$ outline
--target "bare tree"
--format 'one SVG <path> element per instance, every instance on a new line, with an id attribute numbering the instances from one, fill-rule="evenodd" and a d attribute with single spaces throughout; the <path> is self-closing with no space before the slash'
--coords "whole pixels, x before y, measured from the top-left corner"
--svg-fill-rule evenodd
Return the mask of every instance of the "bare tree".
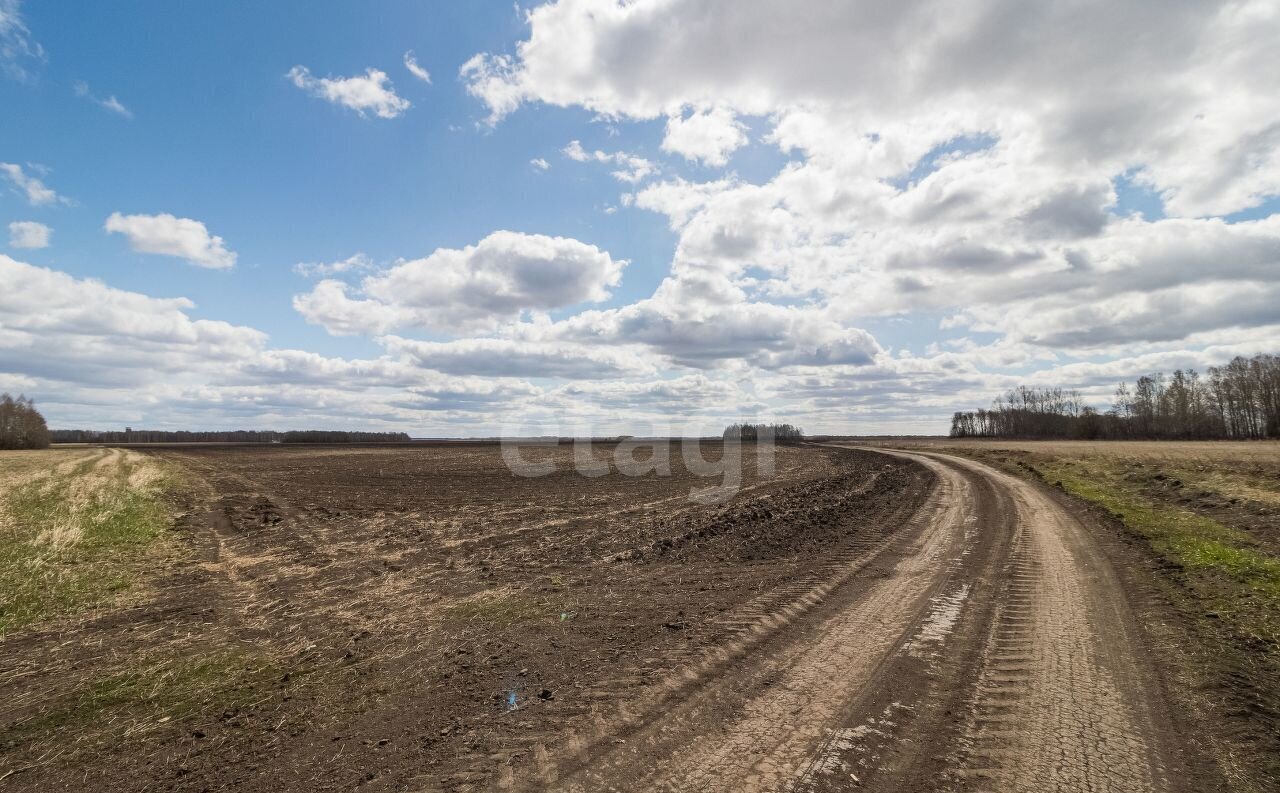
<path id="1" fill-rule="evenodd" d="M 33 401 L 21 395 L 16 399 L 5 393 L 0 395 L 0 449 L 36 449 L 49 447 L 50 441 L 50 434 L 44 418 L 36 409 Z"/>
<path id="2" fill-rule="evenodd" d="M 994 399 L 991 409 L 954 413 L 950 432 L 953 437 L 1205 439 L 1252 439 L 1280 437 L 1280 357 L 1260 354 L 1251 359 L 1238 357 L 1222 367 L 1211 367 L 1205 379 L 1193 370 L 1176 370 L 1168 379 L 1161 373 L 1141 376 L 1131 388 L 1123 382 L 1117 387 L 1111 409 L 1103 414 L 1087 404 L 1078 392 L 1056 388 L 1034 388 L 1022 386 Z"/>

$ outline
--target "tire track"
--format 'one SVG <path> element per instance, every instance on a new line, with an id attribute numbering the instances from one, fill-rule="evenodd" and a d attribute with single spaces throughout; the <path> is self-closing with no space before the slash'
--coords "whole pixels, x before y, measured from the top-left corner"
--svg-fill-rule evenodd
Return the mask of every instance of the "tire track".
<path id="1" fill-rule="evenodd" d="M 1160 747 L 1157 691 L 1141 661 L 1143 655 L 1127 623 L 1126 602 L 1114 573 L 1077 520 L 1032 484 L 969 461 L 955 460 L 950 463 L 988 477 L 1013 494 L 1017 528 L 1012 555 L 972 709 L 960 774 L 981 787 L 1004 791 L 1154 791 L 1172 788 Z"/>
<path id="2" fill-rule="evenodd" d="M 1185 788 L 1160 697 L 1122 590 L 1104 555 L 1074 517 L 1035 485 L 969 461 L 941 455 L 883 452 L 918 462 L 936 473 L 937 487 L 909 530 L 897 532 L 886 547 L 856 566 L 806 614 L 728 662 L 689 674 L 677 695 L 637 717 L 629 730 L 583 748 L 577 766 L 539 780 L 564 791 L 631 790 L 728 792 L 864 790 L 895 791 L 1165 791 Z"/>
<path id="3" fill-rule="evenodd" d="M 950 561 L 962 553 L 971 498 L 966 478 L 938 464 L 925 463 L 939 473 L 939 483 L 910 526 L 895 534 L 872 553 L 850 561 L 836 578 L 813 588 L 782 614 L 795 620 L 766 619 L 758 632 L 771 633 L 741 658 L 688 675 L 681 696 L 642 716 L 636 729 L 586 749 L 582 763 L 559 778 L 556 790 L 762 791 L 784 789 L 805 771 L 815 748 L 828 738 L 828 729 L 879 667 L 884 657 L 900 646 L 936 602 Z"/>

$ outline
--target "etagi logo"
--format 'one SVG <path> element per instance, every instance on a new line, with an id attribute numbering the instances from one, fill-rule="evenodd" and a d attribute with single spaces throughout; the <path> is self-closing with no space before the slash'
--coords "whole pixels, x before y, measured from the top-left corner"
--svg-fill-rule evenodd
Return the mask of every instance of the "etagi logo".
<path id="1" fill-rule="evenodd" d="M 744 457 L 751 457 L 759 478 L 773 477 L 775 470 L 775 436 L 767 427 L 744 438 L 741 433 L 728 431 L 719 438 L 679 433 L 655 433 L 651 436 L 611 438 L 592 435 L 589 427 L 577 427 L 565 434 L 542 431 L 535 435 L 512 428 L 504 428 L 501 444 L 503 461 L 515 475 L 530 478 L 548 476 L 560 471 L 570 470 L 581 476 L 595 478 L 615 473 L 628 477 L 655 475 L 661 477 L 686 476 L 697 483 L 689 489 L 689 500 L 705 504 L 722 503 L 732 498 L 743 486 Z"/>

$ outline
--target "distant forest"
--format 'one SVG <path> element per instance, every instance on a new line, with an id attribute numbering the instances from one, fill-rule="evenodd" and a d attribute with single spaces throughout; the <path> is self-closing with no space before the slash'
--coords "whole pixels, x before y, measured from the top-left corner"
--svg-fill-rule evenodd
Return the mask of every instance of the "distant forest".
<path id="1" fill-rule="evenodd" d="M 21 396 L 14 400 L 8 393 L 0 394 L 0 449 L 36 449 L 48 447 L 50 443 L 50 434 L 45 421 L 31 400 Z"/>
<path id="2" fill-rule="evenodd" d="M 1112 407 L 1103 413 L 1085 404 L 1079 392 L 1054 388 L 1019 387 L 996 399 L 990 409 L 954 413 L 950 437 L 975 437 L 1041 439 L 1172 439 L 1188 440 L 1280 438 L 1280 357 L 1260 354 L 1249 360 L 1239 356 L 1223 367 L 1211 367 L 1203 377 L 1193 370 L 1178 370 L 1168 377 L 1160 373 L 1139 378 L 1132 388 L 1123 382 L 1117 389 Z"/>
<path id="3" fill-rule="evenodd" d="M 800 428 L 790 424 L 761 424 L 739 423 L 730 425 L 721 433 L 724 439 L 738 439 L 746 441 L 754 441 L 771 436 L 775 441 L 792 441 L 803 440 L 804 436 L 803 432 Z"/>
<path id="4" fill-rule="evenodd" d="M 133 430 L 123 431 L 55 430 L 49 433 L 54 443 L 187 443 L 196 442 L 249 443 L 339 443 L 402 442 L 412 440 L 408 434 L 401 432 L 297 431 L 280 432 L 272 431 L 177 431 Z"/>

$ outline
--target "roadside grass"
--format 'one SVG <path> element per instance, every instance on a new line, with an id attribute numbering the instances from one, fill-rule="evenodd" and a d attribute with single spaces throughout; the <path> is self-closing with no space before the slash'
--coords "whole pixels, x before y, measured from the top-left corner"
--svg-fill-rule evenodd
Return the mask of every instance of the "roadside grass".
<path id="1" fill-rule="evenodd" d="M 1160 637 L 1157 650 L 1172 667 L 1178 698 L 1200 714 L 1203 738 L 1218 761 L 1232 791 L 1272 791 L 1280 781 L 1280 734 L 1276 728 L 1280 712 L 1280 552 L 1277 540 L 1280 520 L 1280 442 L 928 441 L 901 445 L 970 457 L 1016 475 L 1037 478 L 1107 512 L 1155 566 L 1128 571 L 1149 583 L 1179 619 L 1166 621 L 1165 611 L 1150 614 L 1152 635 Z"/>
<path id="2" fill-rule="evenodd" d="M 1280 444 L 1250 443 L 1031 441 L 981 441 L 976 443 L 940 442 L 908 445 L 971 457 L 1019 475 L 1033 475 L 1109 512 L 1133 535 L 1141 539 L 1168 569 L 1176 572 L 1181 586 L 1193 599 L 1191 616 L 1196 620 L 1210 619 L 1265 658 L 1267 666 L 1280 670 L 1280 559 L 1266 540 L 1197 510 L 1196 502 L 1179 502 L 1179 496 L 1189 492 L 1211 495 L 1214 504 L 1235 498 L 1273 506 L 1280 491 Z M 1167 490 L 1153 489 L 1152 484 L 1178 479 L 1183 487 Z"/>
<path id="3" fill-rule="evenodd" d="M 1256 541 L 1245 532 L 1188 509 L 1153 501 L 1126 477 L 1127 467 L 1095 460 L 1048 459 L 1028 462 L 1049 482 L 1060 482 L 1066 492 L 1098 505 L 1117 517 L 1132 532 L 1143 538 L 1157 555 L 1185 571 L 1187 583 L 1206 606 L 1205 613 L 1230 623 L 1236 634 L 1273 653 L 1280 644 L 1280 560 L 1258 547 Z"/>
<path id="4" fill-rule="evenodd" d="M 176 473 L 152 458 L 120 450 L 48 452 L 24 459 L 5 459 L 0 471 L 0 636 L 52 616 L 74 612 L 97 603 L 134 585 L 141 571 L 140 562 L 151 554 L 170 524 L 170 509 L 164 497 L 180 484 Z"/>

